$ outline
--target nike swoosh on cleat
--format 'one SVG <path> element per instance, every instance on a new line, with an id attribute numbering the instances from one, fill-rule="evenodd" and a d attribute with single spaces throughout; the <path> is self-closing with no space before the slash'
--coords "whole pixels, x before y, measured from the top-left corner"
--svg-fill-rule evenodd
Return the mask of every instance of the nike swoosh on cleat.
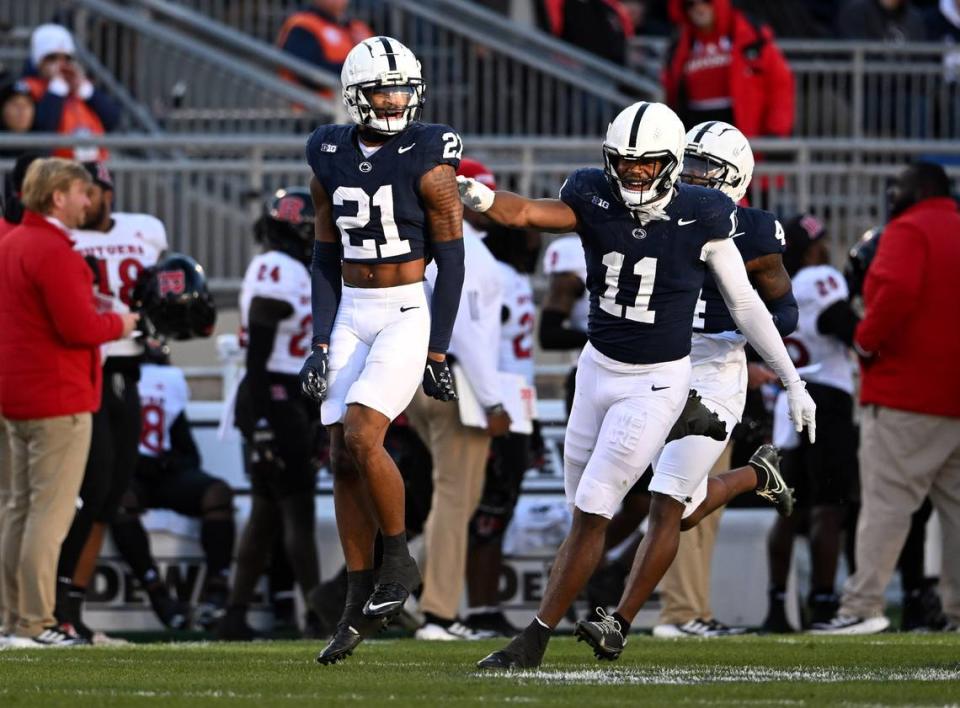
<path id="1" fill-rule="evenodd" d="M 378 610 L 385 607 L 392 606 L 400 605 L 402 603 L 399 601 L 389 601 L 384 603 L 372 604 L 367 605 L 371 611 Z"/>
<path id="2" fill-rule="evenodd" d="M 691 224 L 697 221 L 698 220 L 694 219 L 686 220 L 681 218 L 677 220 L 678 226 L 683 226 Z"/>
<path id="3" fill-rule="evenodd" d="M 408 146 L 398 148 L 398 154 L 401 154 L 406 152 L 412 149 L 416 144 L 417 143 L 413 143 Z"/>
<path id="4" fill-rule="evenodd" d="M 405 307 L 401 306 L 400 309 L 401 313 L 414 309 L 419 309 L 419 306 L 409 306 Z"/>

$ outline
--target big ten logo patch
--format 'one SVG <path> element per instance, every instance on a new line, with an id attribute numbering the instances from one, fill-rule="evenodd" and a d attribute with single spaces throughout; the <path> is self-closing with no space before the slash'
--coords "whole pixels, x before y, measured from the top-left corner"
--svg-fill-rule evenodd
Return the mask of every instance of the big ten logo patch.
<path id="1" fill-rule="evenodd" d="M 631 453 L 636 449 L 645 426 L 647 416 L 646 411 L 621 411 L 617 413 L 611 432 L 610 439 L 613 444 L 615 451 L 625 455 Z"/>
<path id="2" fill-rule="evenodd" d="M 164 296 L 168 294 L 178 295 L 183 293 L 186 287 L 184 271 L 179 270 L 172 270 L 168 271 L 159 271 L 158 276 L 159 296 Z"/>

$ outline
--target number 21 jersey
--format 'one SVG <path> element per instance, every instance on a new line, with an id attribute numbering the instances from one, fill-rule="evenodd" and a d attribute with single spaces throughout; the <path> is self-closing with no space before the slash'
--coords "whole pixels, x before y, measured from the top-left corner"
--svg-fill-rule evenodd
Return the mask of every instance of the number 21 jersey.
<path id="1" fill-rule="evenodd" d="M 428 252 L 428 231 L 419 190 L 420 177 L 434 167 L 443 164 L 458 168 L 463 145 L 457 133 L 447 126 L 413 122 L 408 128 L 388 140 L 371 154 L 365 155 L 359 146 L 357 128 L 351 125 L 320 126 L 309 137 L 306 148 L 307 161 L 332 203 L 334 220 L 341 236 L 342 255 L 344 262 L 399 263 L 423 258 Z"/>

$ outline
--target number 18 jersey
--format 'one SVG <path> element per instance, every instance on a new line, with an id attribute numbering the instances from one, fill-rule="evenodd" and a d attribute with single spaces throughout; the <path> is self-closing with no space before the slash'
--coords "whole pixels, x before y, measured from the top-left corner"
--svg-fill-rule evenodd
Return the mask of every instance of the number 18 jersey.
<path id="1" fill-rule="evenodd" d="M 332 203 L 334 220 L 341 236 L 343 261 L 374 264 L 407 262 L 425 257 L 428 251 L 428 233 L 419 188 L 421 176 L 437 165 L 448 164 L 457 169 L 463 145 L 457 133 L 445 125 L 412 123 L 408 128 L 388 140 L 370 154 L 364 154 L 359 145 L 357 129 L 354 125 L 331 125 L 318 127 L 309 137 L 306 148 L 307 161 Z"/>
<path id="2" fill-rule="evenodd" d="M 156 264 L 160 255 L 168 248 L 166 232 L 162 221 L 150 215 L 133 213 L 113 213 L 112 218 L 113 222 L 109 231 L 73 230 L 71 234 L 75 250 L 96 265 L 96 277 L 95 294 L 100 310 L 117 313 L 127 313 L 134 287 L 142 271 L 146 268 Z M 105 344 L 102 348 L 104 357 L 117 356 L 135 356 L 142 353 L 143 347 L 130 337 Z"/>
<path id="3" fill-rule="evenodd" d="M 242 332 L 248 332 L 250 305 L 255 296 L 289 303 L 293 312 L 279 323 L 274 339 L 273 349 L 266 365 L 267 372 L 298 375 L 305 357 L 309 354 L 312 334 L 311 289 L 310 273 L 304 264 L 283 252 L 272 250 L 256 256 L 251 262 L 245 274 L 240 293 L 240 311 Z"/>

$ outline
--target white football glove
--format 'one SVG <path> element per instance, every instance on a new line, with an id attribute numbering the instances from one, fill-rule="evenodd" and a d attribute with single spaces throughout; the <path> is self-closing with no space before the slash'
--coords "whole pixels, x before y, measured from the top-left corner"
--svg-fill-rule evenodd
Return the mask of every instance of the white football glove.
<path id="1" fill-rule="evenodd" d="M 786 390 L 788 398 L 789 416 L 793 422 L 796 430 L 800 434 L 806 426 L 809 441 L 811 444 L 815 443 L 816 433 L 816 404 L 806 390 L 805 384 L 801 379 L 787 385 Z"/>
<path id="2" fill-rule="evenodd" d="M 485 212 L 490 209 L 493 204 L 495 197 L 495 192 L 485 185 L 479 182 L 474 179 L 458 175 L 457 179 L 459 192 L 461 200 L 465 206 L 474 211 L 479 212 Z"/>

